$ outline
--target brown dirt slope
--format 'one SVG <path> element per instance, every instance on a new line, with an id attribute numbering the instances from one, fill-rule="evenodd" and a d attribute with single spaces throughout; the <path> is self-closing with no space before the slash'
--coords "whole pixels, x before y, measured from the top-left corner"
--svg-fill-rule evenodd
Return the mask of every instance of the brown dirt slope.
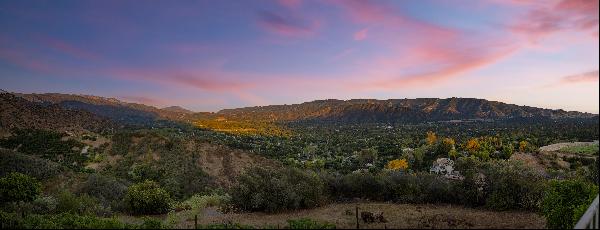
<path id="1" fill-rule="evenodd" d="M 186 147 L 188 150 L 200 152 L 200 158 L 198 162 L 202 169 L 215 179 L 218 184 L 226 187 L 231 186 L 234 182 L 236 177 L 242 173 L 247 168 L 255 166 L 267 166 L 276 167 L 281 165 L 278 162 L 271 160 L 259 155 L 223 146 L 206 143 L 201 143 L 189 142 Z"/>

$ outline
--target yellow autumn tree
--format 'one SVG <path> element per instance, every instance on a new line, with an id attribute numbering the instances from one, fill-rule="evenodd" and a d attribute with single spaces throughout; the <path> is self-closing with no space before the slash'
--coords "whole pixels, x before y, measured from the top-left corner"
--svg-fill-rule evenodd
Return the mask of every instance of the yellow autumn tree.
<path id="1" fill-rule="evenodd" d="M 445 145 L 454 147 L 455 143 L 455 140 L 451 138 L 443 138 L 442 143 Z"/>
<path id="2" fill-rule="evenodd" d="M 395 160 L 389 161 L 387 165 L 386 166 L 387 169 L 394 170 L 404 170 L 408 168 L 408 163 L 406 159 L 397 159 Z"/>
<path id="3" fill-rule="evenodd" d="M 479 150 L 480 146 L 479 142 L 476 138 L 473 138 L 469 139 L 466 145 L 466 149 L 470 152 L 475 152 Z"/>
<path id="4" fill-rule="evenodd" d="M 437 140 L 437 137 L 435 133 L 431 131 L 428 131 L 427 133 L 427 137 L 426 139 L 428 144 L 430 145 L 434 144 Z"/>
<path id="5" fill-rule="evenodd" d="M 525 152 L 527 150 L 529 143 L 526 141 L 520 141 L 519 144 L 519 151 L 521 152 Z"/>

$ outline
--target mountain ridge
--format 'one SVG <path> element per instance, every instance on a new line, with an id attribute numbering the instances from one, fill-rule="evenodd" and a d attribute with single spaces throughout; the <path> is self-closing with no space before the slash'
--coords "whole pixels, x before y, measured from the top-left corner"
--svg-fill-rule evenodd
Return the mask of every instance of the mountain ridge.
<path id="1" fill-rule="evenodd" d="M 56 93 L 34 94 L 25 94 L 17 93 L 16 95 L 33 102 L 49 104 L 56 104 L 64 108 L 82 110 L 120 122 L 152 122 L 156 120 L 169 120 L 181 122 L 193 122 L 197 120 L 208 119 L 251 120 L 285 122 L 296 121 L 330 121 L 353 122 L 420 122 L 454 120 L 479 119 L 543 118 L 552 119 L 575 118 L 596 118 L 597 114 L 557 109 L 548 109 L 511 104 L 483 99 L 454 97 L 448 98 L 440 98 L 388 99 L 384 100 L 372 99 L 353 99 L 345 100 L 333 99 L 315 100 L 298 104 L 291 104 L 259 106 L 225 109 L 215 112 L 194 112 L 178 106 L 169 106 L 162 109 L 142 104 L 124 102 L 114 98 L 108 98 L 89 95 L 62 94 Z"/>
<path id="2" fill-rule="evenodd" d="M 597 114 L 573 111 L 547 109 L 528 106 L 523 106 L 484 99 L 451 97 L 443 99 L 437 98 L 391 99 L 384 100 L 370 99 L 360 99 L 340 100 L 336 99 L 316 100 L 299 104 L 259 106 L 220 110 L 215 114 L 249 120 L 250 115 L 255 118 L 259 117 L 263 119 L 277 121 L 304 120 L 330 120 L 353 121 L 431 121 L 463 119 L 501 119 L 518 118 L 539 117 L 555 119 L 566 118 L 592 118 L 598 116 Z"/>

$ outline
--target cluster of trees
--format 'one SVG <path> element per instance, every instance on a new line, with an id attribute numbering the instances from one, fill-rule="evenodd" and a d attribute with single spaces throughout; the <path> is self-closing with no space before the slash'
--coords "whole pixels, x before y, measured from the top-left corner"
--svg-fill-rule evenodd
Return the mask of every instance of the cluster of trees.
<path id="1" fill-rule="evenodd" d="M 314 169 L 322 168 L 345 173 L 368 167 L 383 168 L 389 161 L 402 158 L 409 150 L 429 152 L 433 155 L 450 157 L 454 159 L 460 156 L 473 155 L 482 159 L 507 159 L 514 151 L 527 152 L 534 152 L 538 147 L 564 141 L 590 141 L 598 136 L 598 120 L 582 119 L 564 119 L 560 120 L 501 120 L 493 122 L 462 122 L 452 123 L 438 122 L 414 124 L 364 123 L 308 122 L 299 122 L 279 123 L 278 126 L 290 130 L 291 136 L 269 135 L 238 135 L 234 133 L 220 132 L 206 128 L 191 131 L 193 137 L 200 141 L 208 141 L 254 152 L 272 158 L 281 160 L 292 166 Z M 370 153 L 377 152 L 375 161 L 362 164 L 360 157 L 366 151 Z M 429 159 L 425 162 L 409 162 L 410 168 L 426 169 L 431 165 Z M 427 136 L 429 131 L 435 131 L 432 137 Z M 413 168 L 414 163 L 419 166 Z"/>

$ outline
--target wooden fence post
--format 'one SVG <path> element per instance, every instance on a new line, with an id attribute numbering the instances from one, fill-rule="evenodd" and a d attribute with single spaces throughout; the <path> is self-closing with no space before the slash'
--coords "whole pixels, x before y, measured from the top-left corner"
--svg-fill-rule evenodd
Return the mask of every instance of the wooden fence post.
<path id="1" fill-rule="evenodd" d="M 195 214 L 194 223 L 194 229 L 198 229 L 198 216 L 199 215 Z"/>
<path id="2" fill-rule="evenodd" d="M 357 205 L 355 210 L 356 222 L 356 229 L 359 229 L 359 220 L 358 211 L 358 207 Z"/>

